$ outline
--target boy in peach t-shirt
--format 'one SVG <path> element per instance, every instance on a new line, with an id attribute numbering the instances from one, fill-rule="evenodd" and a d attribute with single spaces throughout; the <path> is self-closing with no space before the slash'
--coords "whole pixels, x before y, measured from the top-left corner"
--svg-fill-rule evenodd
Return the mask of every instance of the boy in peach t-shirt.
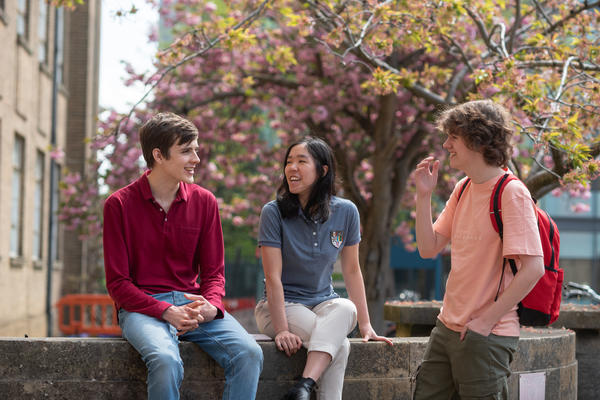
<path id="1" fill-rule="evenodd" d="M 439 161 L 430 156 L 420 162 L 415 171 L 417 195 L 416 218 L 416 237 L 420 255 L 425 258 L 434 257 L 450 242 L 451 246 L 451 268 L 441 311 L 429 342 L 416 378 L 414 399 L 482 398 L 508 399 L 507 377 L 511 374 L 509 366 L 518 343 L 519 322 L 516 310 L 519 302 L 535 285 L 544 272 L 542 252 L 533 201 L 525 185 L 516 179 L 507 184 L 502 196 L 503 242 L 493 227 L 489 215 L 490 196 L 498 179 L 504 174 L 509 159 L 511 134 L 510 117 L 504 108 L 488 100 L 466 102 L 443 112 L 438 119 L 438 127 L 448 137 L 442 146 L 449 152 L 450 166 L 465 173 L 471 180 L 458 201 L 458 194 L 466 178 L 457 184 L 438 219 L 432 225 L 431 196 L 437 182 Z M 519 272 L 514 277 L 510 268 L 502 268 L 505 258 L 515 258 Z"/>

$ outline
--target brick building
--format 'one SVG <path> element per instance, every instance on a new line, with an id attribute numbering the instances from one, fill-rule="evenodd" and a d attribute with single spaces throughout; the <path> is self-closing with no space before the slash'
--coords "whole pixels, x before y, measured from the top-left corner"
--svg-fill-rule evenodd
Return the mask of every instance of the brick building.
<path id="1" fill-rule="evenodd" d="M 55 216 L 59 200 L 58 182 L 65 168 L 86 174 L 85 160 L 87 156 L 84 139 L 95 133 L 97 116 L 100 13 L 100 0 L 87 0 L 73 10 L 49 6 L 45 0 L 0 0 L 0 41 L 3 45 L 0 66 L 0 321 L 0 336 L 43 336 L 54 333 L 52 328 L 55 323 L 53 306 L 64 287 L 75 284 L 75 289 L 65 288 L 74 291 L 79 290 L 77 279 L 63 280 L 63 276 L 85 276 L 85 246 L 71 233 L 62 230 Z M 53 149 L 64 150 L 64 157 L 52 158 Z"/>

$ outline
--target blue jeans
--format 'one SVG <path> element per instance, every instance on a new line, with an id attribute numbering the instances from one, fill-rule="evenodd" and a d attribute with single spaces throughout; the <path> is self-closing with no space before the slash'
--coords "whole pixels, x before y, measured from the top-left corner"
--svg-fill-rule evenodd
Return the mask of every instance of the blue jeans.
<path id="1" fill-rule="evenodd" d="M 140 354 L 148 369 L 148 399 L 179 399 L 179 388 L 183 379 L 183 366 L 178 345 L 180 340 L 193 342 L 199 345 L 201 349 L 207 353 L 224 369 L 226 379 L 223 400 L 255 399 L 259 376 L 262 370 L 263 355 L 260 346 L 232 316 L 226 313 L 224 318 L 200 324 L 198 328 L 178 337 L 176 329 L 167 322 L 141 313 L 130 312 L 119 309 L 119 323 L 122 329 L 123 336 Z M 190 302 L 182 292 L 175 291 L 153 295 L 154 298 L 179 306 Z"/>

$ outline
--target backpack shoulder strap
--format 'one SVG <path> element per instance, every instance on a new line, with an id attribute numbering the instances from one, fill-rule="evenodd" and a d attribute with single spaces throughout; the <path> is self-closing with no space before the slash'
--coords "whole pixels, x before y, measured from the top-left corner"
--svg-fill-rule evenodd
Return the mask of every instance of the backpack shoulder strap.
<path id="1" fill-rule="evenodd" d="M 470 182 L 470 178 L 467 178 L 461 187 L 459 191 L 458 196 L 457 202 L 461 200 L 460 199 L 463 193 Z"/>
<path id="2" fill-rule="evenodd" d="M 490 216 L 493 227 L 499 234 L 502 241 L 503 239 L 503 230 L 502 213 L 501 198 L 506 185 L 513 180 L 518 180 L 518 178 L 512 174 L 506 173 L 498 180 L 492 192 L 490 199 Z M 508 259 L 513 275 L 516 275 L 517 271 L 516 263 L 514 259 Z M 504 267 L 506 259 L 505 258 L 503 265 L 503 270 L 504 272 Z M 498 292 L 495 297 L 498 298 Z"/>
<path id="3" fill-rule="evenodd" d="M 501 200 L 503 192 L 506 186 L 510 181 L 514 180 L 518 180 L 518 178 L 512 174 L 506 173 L 498 180 L 492 192 L 490 199 L 490 216 L 493 228 L 499 233 L 501 239 L 503 239 L 503 233 L 502 210 Z"/>

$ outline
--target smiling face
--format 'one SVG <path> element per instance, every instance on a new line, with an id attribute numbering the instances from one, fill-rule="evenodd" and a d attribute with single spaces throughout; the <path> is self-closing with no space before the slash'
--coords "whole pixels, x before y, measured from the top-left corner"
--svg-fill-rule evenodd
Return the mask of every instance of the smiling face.
<path id="1" fill-rule="evenodd" d="M 449 134 L 447 138 L 443 144 L 443 148 L 449 152 L 449 161 L 451 167 L 462 171 L 468 174 L 469 165 L 473 165 L 474 161 L 478 160 L 483 156 L 478 152 L 469 148 L 462 137 L 454 134 Z"/>
<path id="2" fill-rule="evenodd" d="M 301 205 L 304 207 L 308 201 L 313 186 L 316 181 L 318 176 L 316 168 L 316 164 L 313 158 L 310 154 L 304 142 L 293 147 L 290 151 L 286 160 L 284 172 L 290 192 L 297 195 Z"/>
<path id="3" fill-rule="evenodd" d="M 198 147 L 198 141 L 196 139 L 184 144 L 175 144 L 170 147 L 167 156 L 161 154 L 159 149 L 154 149 L 154 152 L 158 152 L 155 156 L 156 163 L 155 167 L 161 168 L 165 175 L 177 182 L 182 181 L 188 183 L 194 183 L 194 171 L 200 160 L 197 154 Z"/>

